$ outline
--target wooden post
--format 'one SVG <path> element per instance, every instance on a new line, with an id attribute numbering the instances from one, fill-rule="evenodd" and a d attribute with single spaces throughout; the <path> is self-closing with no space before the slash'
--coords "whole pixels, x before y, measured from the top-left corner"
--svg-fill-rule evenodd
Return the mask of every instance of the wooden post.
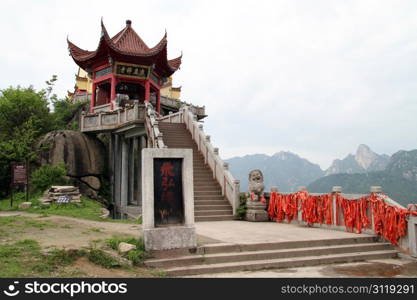
<path id="1" fill-rule="evenodd" d="M 150 102 L 150 84 L 149 80 L 146 80 L 145 83 L 145 102 Z"/>
<path id="2" fill-rule="evenodd" d="M 158 90 L 157 93 L 156 106 L 156 110 L 159 116 L 160 112 L 160 90 Z"/>
<path id="3" fill-rule="evenodd" d="M 96 83 L 93 83 L 92 88 L 92 92 L 90 102 L 90 113 L 93 113 L 94 111 L 95 102 L 96 98 L 96 90 L 97 86 Z"/>
<path id="4" fill-rule="evenodd" d="M 111 86 L 110 103 L 110 110 L 112 111 L 114 108 L 113 100 L 114 101 L 116 97 L 116 79 L 114 75 L 114 73 L 111 79 Z"/>

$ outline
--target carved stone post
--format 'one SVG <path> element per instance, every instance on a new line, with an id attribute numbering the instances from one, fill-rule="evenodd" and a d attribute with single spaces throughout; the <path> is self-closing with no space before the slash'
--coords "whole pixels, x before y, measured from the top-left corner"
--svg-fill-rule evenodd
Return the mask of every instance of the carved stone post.
<path id="1" fill-rule="evenodd" d="M 340 186 L 333 186 L 332 191 L 332 206 L 333 210 L 332 210 L 334 218 L 333 219 L 333 224 L 334 226 L 338 226 L 339 223 L 337 209 L 337 204 L 336 199 L 337 201 L 337 195 L 342 193 L 342 187 Z"/>
<path id="2" fill-rule="evenodd" d="M 266 210 L 267 205 L 264 196 L 264 184 L 263 175 L 260 170 L 252 170 L 249 174 L 249 192 L 247 195 L 247 199 L 246 204 L 247 208 L 245 218 L 245 220 L 253 222 L 263 222 L 269 220 L 267 211 Z"/>

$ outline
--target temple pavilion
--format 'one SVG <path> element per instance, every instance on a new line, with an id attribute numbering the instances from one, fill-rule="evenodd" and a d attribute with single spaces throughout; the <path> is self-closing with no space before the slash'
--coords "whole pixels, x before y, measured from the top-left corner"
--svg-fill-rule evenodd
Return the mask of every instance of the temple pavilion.
<path id="1" fill-rule="evenodd" d="M 101 35 L 96 51 L 84 50 L 67 40 L 71 57 L 80 68 L 86 71 L 92 82 L 90 106 L 90 114 L 99 111 L 111 111 L 126 104 L 153 102 L 157 113 L 161 112 L 161 89 L 170 81 L 170 77 L 180 68 L 182 56 L 169 60 L 167 56 L 167 34 L 151 49 L 132 28 L 132 22 L 128 19 L 124 28 L 114 36 L 110 37 L 102 21 L 101 24 Z"/>

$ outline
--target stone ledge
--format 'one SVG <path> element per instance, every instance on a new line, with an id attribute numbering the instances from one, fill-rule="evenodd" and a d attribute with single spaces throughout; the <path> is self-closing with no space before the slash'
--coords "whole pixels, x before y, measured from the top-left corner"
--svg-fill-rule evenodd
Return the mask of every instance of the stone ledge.
<path id="1" fill-rule="evenodd" d="M 194 248 L 197 246 L 196 237 L 195 226 L 171 226 L 169 227 L 161 227 L 146 229 L 143 230 L 144 241 L 145 243 L 145 248 L 148 250 L 165 250 L 183 248 Z"/>

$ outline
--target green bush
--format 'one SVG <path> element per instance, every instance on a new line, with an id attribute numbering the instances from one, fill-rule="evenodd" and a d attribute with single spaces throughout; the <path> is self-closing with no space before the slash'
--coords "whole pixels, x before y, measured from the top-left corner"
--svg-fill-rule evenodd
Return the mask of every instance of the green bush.
<path id="1" fill-rule="evenodd" d="M 88 254 L 87 256 L 90 261 L 96 264 L 108 269 L 121 267 L 121 266 L 120 262 L 119 262 L 111 256 L 103 251 L 98 249 L 91 249 Z"/>
<path id="2" fill-rule="evenodd" d="M 66 184 L 66 180 L 64 177 L 67 173 L 65 168 L 65 164 L 61 163 L 56 166 L 46 165 L 42 166 L 32 173 L 31 182 L 34 188 L 38 191 L 43 191 L 53 185 L 62 185 Z"/>
<path id="3" fill-rule="evenodd" d="M 240 197 L 240 204 L 236 211 L 235 217 L 240 220 L 243 220 L 246 214 L 247 207 L 246 204 L 246 196 L 245 194 L 241 194 Z"/>

